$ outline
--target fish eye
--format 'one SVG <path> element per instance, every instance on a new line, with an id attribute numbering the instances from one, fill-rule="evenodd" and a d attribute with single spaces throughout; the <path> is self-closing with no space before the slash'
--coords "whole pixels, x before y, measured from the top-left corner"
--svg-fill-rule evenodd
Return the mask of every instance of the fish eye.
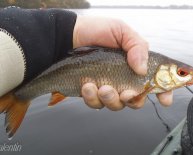
<path id="1" fill-rule="evenodd" d="M 179 76 L 184 77 L 188 75 L 189 73 L 186 69 L 182 68 L 178 68 L 178 72 L 177 72 Z"/>

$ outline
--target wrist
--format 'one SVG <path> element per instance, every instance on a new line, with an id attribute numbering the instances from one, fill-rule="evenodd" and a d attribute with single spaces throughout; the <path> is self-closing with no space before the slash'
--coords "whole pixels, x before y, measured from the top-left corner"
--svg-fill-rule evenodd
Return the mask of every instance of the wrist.
<path id="1" fill-rule="evenodd" d="M 80 23 L 82 16 L 77 16 L 76 22 L 74 27 L 73 34 L 73 48 L 75 48 L 79 47 L 80 44 L 78 38 L 79 26 L 81 22 Z"/>

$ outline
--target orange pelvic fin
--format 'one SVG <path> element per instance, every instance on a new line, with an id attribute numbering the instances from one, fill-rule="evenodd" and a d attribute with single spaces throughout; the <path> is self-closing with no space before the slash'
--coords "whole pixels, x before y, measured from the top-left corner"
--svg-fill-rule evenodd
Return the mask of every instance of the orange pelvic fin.
<path id="1" fill-rule="evenodd" d="M 55 105 L 66 98 L 64 95 L 59 92 L 52 92 L 52 97 L 51 95 L 50 103 L 47 105 L 50 107 Z"/>
<path id="2" fill-rule="evenodd" d="M 30 104 L 30 102 L 28 101 L 24 101 L 20 100 L 12 93 L 8 93 L 0 98 L 0 113 L 4 112 L 6 116 L 5 117 L 5 124 L 6 132 L 8 136 L 9 139 L 11 139 L 21 124 L 22 121 Z"/>
<path id="3" fill-rule="evenodd" d="M 127 102 L 132 103 L 140 103 L 138 102 L 142 101 L 147 97 L 148 93 L 152 91 L 155 87 L 154 86 L 150 86 L 148 87 L 147 87 L 145 91 L 138 95 L 134 97 Z"/>

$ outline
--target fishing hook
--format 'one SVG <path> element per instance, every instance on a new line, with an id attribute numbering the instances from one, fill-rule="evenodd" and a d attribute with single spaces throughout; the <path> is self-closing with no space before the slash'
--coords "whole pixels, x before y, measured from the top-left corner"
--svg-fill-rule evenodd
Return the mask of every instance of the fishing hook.
<path id="1" fill-rule="evenodd" d="M 171 130 L 171 128 L 169 126 L 163 119 L 160 115 L 156 106 L 155 102 L 147 95 L 148 100 L 153 104 L 155 111 L 159 119 L 166 128 L 167 132 L 170 132 Z"/>

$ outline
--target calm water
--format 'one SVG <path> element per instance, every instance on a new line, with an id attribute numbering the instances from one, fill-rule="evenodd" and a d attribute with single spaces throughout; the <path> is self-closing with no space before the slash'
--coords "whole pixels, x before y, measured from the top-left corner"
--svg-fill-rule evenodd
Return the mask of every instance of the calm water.
<path id="1" fill-rule="evenodd" d="M 158 119 L 151 103 L 147 101 L 145 106 L 143 109 L 137 110 L 125 109 L 119 112 L 112 112 L 106 109 L 105 108 L 99 111 L 93 110 L 84 105 L 82 100 L 78 98 L 72 98 L 52 108 L 47 108 L 47 104 L 49 99 L 49 94 L 38 98 L 34 100 L 21 127 L 12 141 L 8 141 L 3 126 L 3 117 L 1 117 L 0 126 L 0 145 L 5 144 L 13 144 L 17 142 L 22 145 L 22 151 L 17 153 L 4 152 L 0 152 L 0 154 L 5 155 L 13 154 L 18 155 L 25 155 L 44 154 L 51 155 L 55 153 L 59 154 L 74 155 L 148 155 L 160 142 L 166 135 L 167 133 L 165 128 Z M 189 10 L 143 10 L 137 9 L 133 10 L 123 9 L 90 9 L 88 10 L 74 10 L 80 14 L 112 17 L 117 18 L 121 18 L 131 26 L 145 38 L 150 44 L 150 49 L 164 54 L 187 63 L 193 66 L 193 11 Z M 161 107 L 155 97 L 151 96 L 155 101 L 159 112 L 165 121 L 169 124 L 171 128 L 175 127 L 185 116 L 188 103 L 192 95 L 186 89 L 180 89 L 174 92 L 174 104 L 168 108 Z"/>

